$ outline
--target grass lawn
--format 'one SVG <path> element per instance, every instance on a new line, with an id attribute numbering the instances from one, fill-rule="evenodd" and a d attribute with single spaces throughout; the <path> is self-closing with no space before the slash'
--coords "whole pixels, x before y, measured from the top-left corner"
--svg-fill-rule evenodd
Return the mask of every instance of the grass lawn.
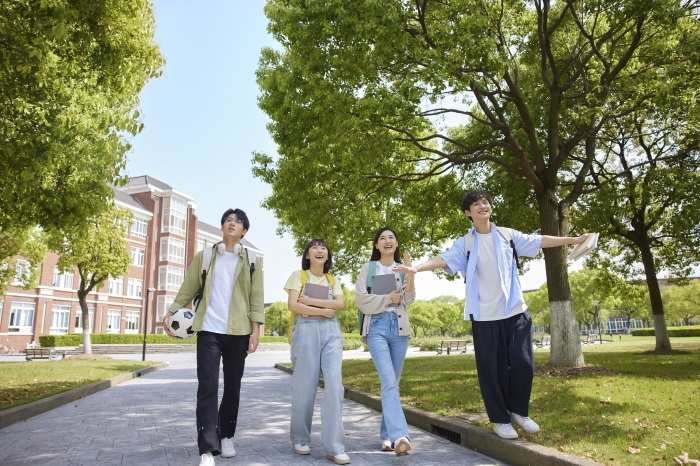
<path id="1" fill-rule="evenodd" d="M 609 465 L 676 464 L 672 458 L 686 451 L 693 460 L 700 458 L 700 337 L 671 338 L 673 349 L 689 352 L 681 355 L 648 355 L 643 352 L 654 349 L 654 337 L 624 337 L 599 345 L 583 345 L 586 367 L 566 370 L 548 367 L 549 349 L 536 351 L 536 372 L 531 399 L 530 416 L 541 425 L 541 433 L 524 436 L 532 442 Z M 406 358 L 401 381 L 401 399 L 404 404 L 447 416 L 484 411 L 473 355 Z M 376 395 L 380 395 L 378 378 L 372 360 L 344 360 L 343 365 L 343 380 L 345 385 Z M 491 423 L 476 423 L 491 429 Z"/>
<path id="2" fill-rule="evenodd" d="M 91 359 L 69 359 L 53 361 L 9 362 L 0 363 L 0 411 L 41 399 L 79 387 L 100 381 L 152 365 L 150 362 L 118 360 L 109 358 Z"/>

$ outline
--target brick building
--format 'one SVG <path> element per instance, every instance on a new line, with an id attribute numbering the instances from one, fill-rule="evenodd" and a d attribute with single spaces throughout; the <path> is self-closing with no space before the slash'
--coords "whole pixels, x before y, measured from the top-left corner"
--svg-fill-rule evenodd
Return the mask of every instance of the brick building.
<path id="1" fill-rule="evenodd" d="M 115 188 L 115 203 L 132 211 L 133 219 L 127 234 L 131 263 L 124 276 L 109 278 L 102 288 L 87 296 L 91 333 L 143 333 L 146 309 L 148 305 L 147 333 L 163 333 L 161 320 L 168 306 L 172 303 L 186 271 L 196 252 L 220 240 L 222 234 L 219 225 L 209 225 L 197 219 L 193 198 L 152 177 L 141 176 L 132 178 L 124 187 Z M 50 334 L 82 333 L 83 323 L 76 290 L 80 284 L 77 270 L 61 274 L 56 267 L 58 256 L 50 251 L 41 265 L 39 283 L 35 289 L 25 290 L 16 279 L 0 297 L 0 343 L 11 346 L 17 351 L 24 349 L 29 342 L 39 342 L 39 336 Z M 260 257 L 263 263 L 263 253 L 244 238 L 243 243 Z M 16 268 L 20 269 L 27 263 L 18 255 Z"/>

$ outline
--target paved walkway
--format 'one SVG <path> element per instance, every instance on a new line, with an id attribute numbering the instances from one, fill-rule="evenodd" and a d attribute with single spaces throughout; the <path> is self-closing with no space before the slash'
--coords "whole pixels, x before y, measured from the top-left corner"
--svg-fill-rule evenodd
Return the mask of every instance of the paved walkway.
<path id="1" fill-rule="evenodd" d="M 0 430 L 0 462 L 3 466 L 26 465 L 198 465 L 195 423 L 196 369 L 194 353 L 178 354 L 149 354 L 147 359 L 155 361 L 169 361 L 170 367 L 122 384 Z M 308 456 L 294 455 L 288 434 L 290 410 L 290 376 L 272 367 L 274 363 L 289 361 L 289 351 L 259 351 L 248 358 L 242 389 L 238 428 L 234 441 L 238 454 L 232 459 L 217 458 L 217 465 L 334 465 L 325 458 L 321 445 L 318 399 L 313 423 L 312 454 Z M 344 422 L 346 430 L 346 451 L 355 465 L 494 465 L 502 463 L 421 430 L 408 426 L 414 452 L 404 457 L 378 451 L 380 414 L 355 402 L 344 400 Z M 369 356 L 350 351 L 344 357 L 365 357 Z M 141 359 L 140 355 L 119 355 L 120 358 Z"/>

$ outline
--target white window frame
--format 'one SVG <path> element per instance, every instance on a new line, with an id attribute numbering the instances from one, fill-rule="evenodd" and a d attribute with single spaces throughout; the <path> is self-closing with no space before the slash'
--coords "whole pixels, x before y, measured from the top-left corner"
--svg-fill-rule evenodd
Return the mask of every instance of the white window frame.
<path id="1" fill-rule="evenodd" d="M 107 320 L 106 333 L 120 333 L 121 327 L 120 329 L 121 323 L 121 311 L 113 309 L 108 309 L 107 316 Z"/>
<path id="2" fill-rule="evenodd" d="M 177 292 L 182 284 L 184 277 L 184 268 L 175 266 L 165 265 L 159 267 L 158 288 L 160 290 L 173 291 Z"/>
<path id="3" fill-rule="evenodd" d="M 157 321 L 161 321 L 166 312 L 170 305 L 174 302 L 175 296 L 171 295 L 159 295 L 157 301 L 157 308 L 156 312 L 157 314 Z"/>
<path id="4" fill-rule="evenodd" d="M 160 260 L 183 264 L 185 263 L 185 253 L 186 241 L 172 237 L 164 237 L 161 239 L 160 256 Z"/>
<path id="5" fill-rule="evenodd" d="M 126 311 L 125 322 L 125 326 L 124 333 L 129 334 L 139 334 L 140 316 L 140 311 Z"/>
<path id="6" fill-rule="evenodd" d="M 74 272 L 75 271 L 71 270 L 67 272 L 61 273 L 57 266 L 54 269 L 53 282 L 53 286 L 57 288 L 68 289 L 74 289 Z"/>
<path id="7" fill-rule="evenodd" d="M 56 334 L 60 335 L 68 333 L 70 321 L 70 306 L 57 305 L 53 305 L 52 308 L 51 320 L 51 324 L 49 332 L 51 334 Z"/>
<path id="8" fill-rule="evenodd" d="M 8 332 L 12 333 L 31 334 L 33 330 L 34 316 L 36 307 L 34 303 L 18 302 L 12 302 L 8 324 Z"/>
<path id="9" fill-rule="evenodd" d="M 130 251 L 132 263 L 133 266 L 143 267 L 145 262 L 145 249 L 137 247 L 131 247 Z"/>
<path id="10" fill-rule="evenodd" d="M 142 297 L 143 285 L 143 280 L 132 278 L 128 278 L 127 296 L 132 297 L 138 297 L 138 298 Z"/>
<path id="11" fill-rule="evenodd" d="M 82 316 L 82 310 L 79 306 L 76 311 L 75 324 L 75 333 L 83 333 Z M 88 308 L 89 328 L 91 332 L 94 328 L 94 308 Z"/>
<path id="12" fill-rule="evenodd" d="M 187 225 L 187 202 L 176 197 L 171 196 L 163 199 L 162 232 L 163 233 L 173 233 L 184 237 Z"/>
<path id="13" fill-rule="evenodd" d="M 23 286 L 26 284 L 25 275 L 29 273 L 31 265 L 29 261 L 18 259 L 15 264 L 15 274 L 12 285 L 17 286 Z"/>
<path id="14" fill-rule="evenodd" d="M 114 278 L 110 276 L 108 280 L 108 294 L 119 295 L 121 296 L 124 295 L 124 277 L 122 276 Z"/>
<path id="15" fill-rule="evenodd" d="M 132 218 L 131 231 L 131 235 L 138 238 L 146 238 L 147 232 L 148 221 L 144 219 L 137 217 Z"/>

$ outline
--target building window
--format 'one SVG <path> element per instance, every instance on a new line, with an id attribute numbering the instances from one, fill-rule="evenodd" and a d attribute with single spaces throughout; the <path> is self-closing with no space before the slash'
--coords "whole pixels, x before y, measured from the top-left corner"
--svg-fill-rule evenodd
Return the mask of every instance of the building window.
<path id="1" fill-rule="evenodd" d="M 75 333 L 82 333 L 83 329 L 82 309 L 78 308 L 76 312 L 75 323 Z M 94 327 L 94 308 L 88 308 L 88 315 L 89 323 L 88 321 L 90 332 Z"/>
<path id="2" fill-rule="evenodd" d="M 130 278 L 129 277 L 128 282 L 127 296 L 134 297 L 142 297 L 143 280 Z"/>
<path id="3" fill-rule="evenodd" d="M 145 249 L 136 247 L 131 247 L 131 257 L 132 265 L 142 267 L 144 266 L 145 253 Z"/>
<path id="4" fill-rule="evenodd" d="M 9 319 L 8 330 L 9 332 L 24 333 L 32 333 L 33 322 L 34 318 L 35 307 L 34 303 L 29 303 L 13 302 L 11 307 Z"/>
<path id="5" fill-rule="evenodd" d="M 123 287 L 124 277 L 122 276 L 114 278 L 110 276 L 108 282 L 108 294 L 123 295 L 124 293 Z"/>
<path id="6" fill-rule="evenodd" d="M 204 249 L 206 245 L 206 241 L 203 239 L 199 239 L 198 237 L 196 245 L 196 252 L 198 252 Z"/>
<path id="7" fill-rule="evenodd" d="M 164 237 L 161 239 L 160 258 L 161 261 L 171 261 L 180 264 L 184 264 L 185 256 L 185 241 L 172 237 Z"/>
<path id="8" fill-rule="evenodd" d="M 147 221 L 143 219 L 136 217 L 132 220 L 131 231 L 132 236 L 139 238 L 146 238 L 147 230 Z"/>
<path id="9" fill-rule="evenodd" d="M 53 282 L 53 286 L 59 288 L 69 289 L 73 289 L 74 285 L 74 274 L 73 270 L 63 273 L 61 273 L 57 266 L 54 269 Z"/>
<path id="10" fill-rule="evenodd" d="M 30 262 L 23 260 L 17 260 L 15 266 L 15 276 L 13 281 L 13 285 L 18 286 L 24 286 L 26 283 L 30 273 Z"/>
<path id="11" fill-rule="evenodd" d="M 139 311 L 126 311 L 125 333 L 130 334 L 134 334 L 139 333 L 140 314 Z"/>
<path id="12" fill-rule="evenodd" d="M 58 306 L 54 305 L 52 308 L 52 316 L 51 321 L 50 334 L 67 334 L 70 318 L 70 306 Z"/>
<path id="13" fill-rule="evenodd" d="M 120 333 L 121 312 L 117 310 L 108 310 L 107 317 L 107 326 L 106 333 Z"/>
<path id="14" fill-rule="evenodd" d="M 159 266 L 159 272 L 158 289 L 161 290 L 173 291 L 177 292 L 182 284 L 184 277 L 184 268 L 172 266 Z"/>
<path id="15" fill-rule="evenodd" d="M 163 317 L 167 311 L 168 307 L 174 302 L 174 296 L 170 295 L 159 295 L 157 303 L 157 320 L 161 322 Z"/>
<path id="16" fill-rule="evenodd" d="M 187 203 L 175 197 L 168 197 L 163 199 L 162 233 L 173 233 L 181 236 L 185 236 L 187 213 Z"/>

